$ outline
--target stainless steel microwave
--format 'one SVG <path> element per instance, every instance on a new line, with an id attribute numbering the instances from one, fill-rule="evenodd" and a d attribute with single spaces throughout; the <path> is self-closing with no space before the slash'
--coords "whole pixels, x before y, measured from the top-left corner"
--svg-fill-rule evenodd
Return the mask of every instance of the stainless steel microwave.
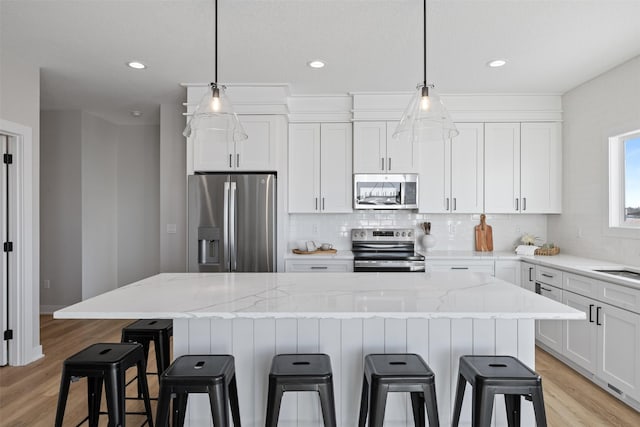
<path id="1" fill-rule="evenodd" d="M 377 209 L 381 210 L 396 209 L 418 209 L 418 174 L 354 174 L 354 209 Z"/>

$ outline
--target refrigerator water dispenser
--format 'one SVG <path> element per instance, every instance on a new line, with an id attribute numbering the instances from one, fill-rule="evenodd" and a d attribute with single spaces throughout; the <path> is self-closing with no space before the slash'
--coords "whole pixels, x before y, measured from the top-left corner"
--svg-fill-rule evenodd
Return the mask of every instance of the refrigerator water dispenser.
<path id="1" fill-rule="evenodd" d="M 212 227 L 202 226 L 198 228 L 198 263 L 201 265 L 211 265 L 220 263 L 219 256 L 220 237 L 221 232 L 219 227 Z"/>

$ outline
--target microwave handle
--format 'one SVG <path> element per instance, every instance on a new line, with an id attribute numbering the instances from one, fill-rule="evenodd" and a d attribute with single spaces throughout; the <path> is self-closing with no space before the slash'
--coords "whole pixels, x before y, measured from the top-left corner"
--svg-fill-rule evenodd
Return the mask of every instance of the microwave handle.
<path id="1" fill-rule="evenodd" d="M 384 167 L 385 163 L 384 157 L 381 157 L 381 170 L 384 171 Z"/>
<path id="2" fill-rule="evenodd" d="M 391 157 L 389 157 L 388 160 L 388 169 L 390 172 L 392 168 L 391 165 Z"/>

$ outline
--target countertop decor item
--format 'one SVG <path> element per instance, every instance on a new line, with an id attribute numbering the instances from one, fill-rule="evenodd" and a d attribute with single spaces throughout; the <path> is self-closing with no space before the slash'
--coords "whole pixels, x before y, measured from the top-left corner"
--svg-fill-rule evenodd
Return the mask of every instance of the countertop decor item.
<path id="1" fill-rule="evenodd" d="M 481 252 L 489 252 L 493 251 L 492 227 L 486 223 L 486 215 L 481 213 L 480 220 L 480 224 L 475 227 L 475 250 Z"/>
<path id="2" fill-rule="evenodd" d="M 303 255 L 318 254 L 333 254 L 337 253 L 337 249 L 329 249 L 325 250 L 321 249 L 317 249 L 313 251 L 305 251 L 297 249 L 293 249 L 292 252 L 295 254 Z"/>
<path id="3" fill-rule="evenodd" d="M 424 222 L 419 225 L 425 234 L 422 236 L 421 241 L 423 248 L 428 252 L 432 251 L 432 248 L 437 244 L 437 239 L 431 233 L 431 222 Z"/>
<path id="4" fill-rule="evenodd" d="M 536 249 L 535 251 L 535 255 L 549 256 L 558 255 L 560 252 L 560 248 L 556 246 L 552 243 L 548 244 L 549 243 L 545 244 L 541 247 Z"/>

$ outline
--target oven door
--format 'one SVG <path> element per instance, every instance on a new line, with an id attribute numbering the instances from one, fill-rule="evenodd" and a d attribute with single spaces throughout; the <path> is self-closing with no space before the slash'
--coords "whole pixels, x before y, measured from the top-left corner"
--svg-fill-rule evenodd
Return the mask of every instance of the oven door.
<path id="1" fill-rule="evenodd" d="M 354 272 L 425 272 L 425 265 L 424 261 L 414 260 L 386 260 L 382 259 L 376 260 L 362 260 L 354 259 Z"/>

